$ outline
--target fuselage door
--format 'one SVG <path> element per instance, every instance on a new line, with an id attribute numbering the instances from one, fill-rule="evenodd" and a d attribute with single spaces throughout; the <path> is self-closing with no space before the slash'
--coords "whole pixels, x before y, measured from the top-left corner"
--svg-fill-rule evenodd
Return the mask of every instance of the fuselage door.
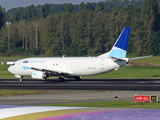
<path id="1" fill-rule="evenodd" d="M 100 69 L 102 69 L 103 71 L 104 67 L 104 59 L 101 59 L 100 62 Z"/>

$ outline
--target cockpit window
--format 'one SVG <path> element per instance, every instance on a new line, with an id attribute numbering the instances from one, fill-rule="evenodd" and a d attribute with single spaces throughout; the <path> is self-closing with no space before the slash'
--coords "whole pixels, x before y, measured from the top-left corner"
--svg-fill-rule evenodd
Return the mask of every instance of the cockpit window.
<path id="1" fill-rule="evenodd" d="M 16 64 L 14 63 L 11 65 L 14 66 Z"/>
<path id="2" fill-rule="evenodd" d="M 26 60 L 21 63 L 28 63 L 28 60 Z"/>

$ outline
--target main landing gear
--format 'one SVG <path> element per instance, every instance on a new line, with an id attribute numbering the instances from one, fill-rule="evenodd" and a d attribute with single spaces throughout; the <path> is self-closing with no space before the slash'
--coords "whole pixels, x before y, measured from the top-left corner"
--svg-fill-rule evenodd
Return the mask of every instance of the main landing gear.
<path id="1" fill-rule="evenodd" d="M 60 76 L 58 79 L 59 82 L 64 82 L 64 78 Z"/>
<path id="2" fill-rule="evenodd" d="M 59 77 L 57 80 L 60 82 L 64 82 L 65 78 L 64 80 L 64 77 L 60 76 Z M 75 77 L 75 81 L 81 81 L 82 80 L 80 76 L 75 76 L 74 79 Z M 72 76 L 71 78 L 73 78 Z"/>
<path id="3" fill-rule="evenodd" d="M 77 81 L 81 81 L 82 80 L 80 76 L 76 76 L 75 79 Z"/>

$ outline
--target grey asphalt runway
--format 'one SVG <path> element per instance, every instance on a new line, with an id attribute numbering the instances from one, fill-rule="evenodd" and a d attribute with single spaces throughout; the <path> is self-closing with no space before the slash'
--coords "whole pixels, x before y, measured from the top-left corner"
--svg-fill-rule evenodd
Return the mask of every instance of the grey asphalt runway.
<path id="1" fill-rule="evenodd" d="M 118 90 L 143 91 L 160 91 L 160 79 L 84 79 L 81 81 L 76 81 L 72 79 L 67 79 L 63 82 L 59 82 L 55 79 L 41 80 L 27 79 L 23 79 L 25 80 L 21 82 L 17 79 L 0 79 L 0 89 L 29 89 L 52 90 L 63 90 L 61 89 L 70 90 Z"/>

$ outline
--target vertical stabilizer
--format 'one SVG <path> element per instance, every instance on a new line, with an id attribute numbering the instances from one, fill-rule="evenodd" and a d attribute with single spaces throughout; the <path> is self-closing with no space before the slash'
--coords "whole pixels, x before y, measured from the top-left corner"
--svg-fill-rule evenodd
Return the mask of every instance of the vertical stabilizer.
<path id="1" fill-rule="evenodd" d="M 101 55 L 98 57 L 108 57 L 121 58 L 125 58 L 126 56 L 128 45 L 129 38 L 130 34 L 130 27 L 125 27 L 118 38 L 111 50 L 107 53 Z"/>

